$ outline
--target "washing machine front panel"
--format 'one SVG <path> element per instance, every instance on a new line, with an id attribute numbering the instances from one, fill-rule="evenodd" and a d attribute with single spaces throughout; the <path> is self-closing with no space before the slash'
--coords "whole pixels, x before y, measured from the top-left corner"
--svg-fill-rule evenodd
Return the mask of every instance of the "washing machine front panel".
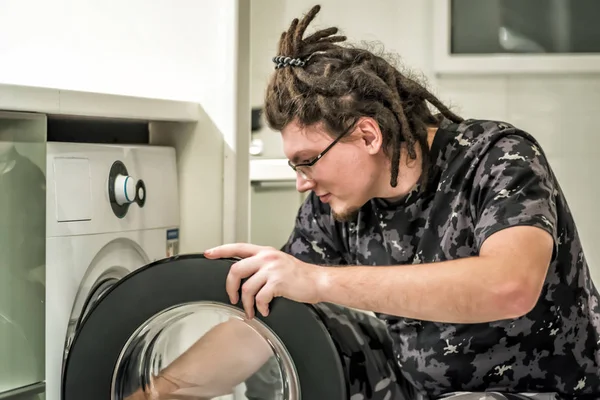
<path id="1" fill-rule="evenodd" d="M 279 298 L 273 301 L 269 317 L 246 320 L 241 307 L 229 303 L 224 287 L 231 260 L 208 260 L 199 255 L 190 255 L 158 261 L 136 271 L 111 288 L 86 316 L 75 336 L 65 365 L 62 390 L 62 400 L 87 399 L 144 399 L 146 395 L 169 394 L 194 398 L 295 400 L 300 399 L 319 399 L 346 400 L 346 380 L 336 347 L 320 317 L 311 307 Z M 197 363 L 199 359 L 211 361 Z"/>
<path id="2" fill-rule="evenodd" d="M 179 225 L 179 208 L 177 174 L 175 151 L 172 147 L 152 146 L 126 146 L 67 143 L 47 143 L 47 205 L 46 223 L 46 237 L 83 235 L 138 230 L 153 229 Z"/>
<path id="3" fill-rule="evenodd" d="M 69 348 L 74 333 L 82 318 L 110 287 L 128 274 L 156 260 L 166 257 L 167 251 L 167 233 L 170 229 L 156 229 L 152 230 L 124 232 L 120 234 L 107 234 L 65 237 L 56 237 L 47 239 L 46 313 L 46 362 L 47 400 L 60 400 L 60 381 L 65 352 Z"/>
<path id="4" fill-rule="evenodd" d="M 47 143 L 46 240 L 46 358 L 47 400 L 60 399 L 60 383 L 63 357 L 80 320 L 114 283 L 131 272 L 155 260 L 176 254 L 178 250 L 179 207 L 175 150 L 169 147 L 153 146 L 124 146 L 100 144 L 66 143 Z"/>

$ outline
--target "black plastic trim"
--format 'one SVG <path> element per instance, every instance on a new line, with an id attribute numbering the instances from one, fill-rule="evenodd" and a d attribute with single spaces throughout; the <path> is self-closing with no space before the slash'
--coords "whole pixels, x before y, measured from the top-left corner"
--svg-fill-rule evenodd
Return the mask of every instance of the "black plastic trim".
<path id="1" fill-rule="evenodd" d="M 126 214 L 130 205 L 131 204 L 127 203 L 120 205 L 117 203 L 114 189 L 115 187 L 115 181 L 118 175 L 122 175 L 127 176 L 128 174 L 127 170 L 124 164 L 120 161 L 115 161 L 111 167 L 109 172 L 108 183 L 108 191 L 111 207 L 115 215 L 120 218 L 123 218 Z"/>

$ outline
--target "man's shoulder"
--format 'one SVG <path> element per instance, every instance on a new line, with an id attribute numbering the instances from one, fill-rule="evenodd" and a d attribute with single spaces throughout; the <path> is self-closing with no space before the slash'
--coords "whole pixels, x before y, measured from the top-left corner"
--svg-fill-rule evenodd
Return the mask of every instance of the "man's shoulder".
<path id="1" fill-rule="evenodd" d="M 523 149 L 530 148 L 533 153 L 541 155 L 543 151 L 538 141 L 528 132 L 508 122 L 484 119 L 468 119 L 458 123 L 453 123 L 448 121 L 440 126 L 438 133 L 440 135 L 439 148 L 434 155 L 436 164 L 444 169 L 462 168 L 462 165 L 473 165 L 485 158 L 493 157 L 493 153 L 499 153 L 500 150 L 507 151 L 509 147 L 515 149 Z"/>
<path id="2" fill-rule="evenodd" d="M 521 128 L 511 123 L 499 120 L 483 119 L 468 119 L 458 123 L 445 123 L 441 127 L 445 134 L 453 137 L 454 143 L 459 150 L 461 148 L 467 150 L 476 147 L 486 149 L 492 144 L 508 136 L 519 137 L 530 142 L 537 143 L 536 139 L 528 132 Z"/>

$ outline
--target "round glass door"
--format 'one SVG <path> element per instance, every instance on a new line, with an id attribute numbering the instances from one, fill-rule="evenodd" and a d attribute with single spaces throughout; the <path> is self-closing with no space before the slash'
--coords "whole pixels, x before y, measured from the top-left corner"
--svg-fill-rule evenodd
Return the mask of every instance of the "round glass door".
<path id="1" fill-rule="evenodd" d="M 241 310 L 224 304 L 209 302 L 198 302 L 174 307 L 154 316 L 141 326 L 129 339 L 119 356 L 112 380 L 112 400 L 172 399 L 265 400 L 296 400 L 301 398 L 297 373 L 290 356 L 284 345 L 271 329 L 257 319 L 247 320 Z"/>
<path id="2" fill-rule="evenodd" d="M 62 379 L 61 400 L 150 400 L 185 399 L 252 400 L 347 399 L 347 384 L 340 354 L 322 318 L 309 306 L 280 298 L 273 300 L 268 316 L 246 320 L 241 304 L 231 305 L 225 289 L 225 283 L 232 260 L 208 260 L 200 255 L 186 255 L 158 261 L 145 266 L 115 282 L 98 286 L 98 298 L 87 306 L 75 331 L 65 362 Z"/>

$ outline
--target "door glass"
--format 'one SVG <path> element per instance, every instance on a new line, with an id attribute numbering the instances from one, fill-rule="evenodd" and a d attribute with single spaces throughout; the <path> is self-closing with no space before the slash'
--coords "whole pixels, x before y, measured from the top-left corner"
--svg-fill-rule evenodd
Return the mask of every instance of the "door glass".
<path id="1" fill-rule="evenodd" d="M 297 374 L 291 359 L 284 346 L 272 331 L 257 319 L 246 320 L 240 310 L 223 304 L 204 302 L 175 307 L 156 316 L 141 327 L 131 338 L 121 354 L 114 373 L 112 395 L 112 400 L 173 399 L 267 400 L 300 400 L 300 395 Z M 225 337 L 229 346 L 214 346 L 214 342 L 223 343 Z"/>
<path id="2" fill-rule="evenodd" d="M 462 54 L 524 53 L 528 54 L 549 53 L 600 53 L 600 24 L 597 24 L 597 18 L 600 13 L 600 1 L 594 0 L 451 0 L 451 54 Z"/>
<path id="3" fill-rule="evenodd" d="M 44 380 L 45 344 L 45 211 L 46 120 L 44 116 L 33 114 L 0 112 L 0 395 L 11 393 L 26 393 L 30 387 L 38 388 Z M 43 394 L 36 394 L 23 398 L 32 399 L 42 398 Z"/>

